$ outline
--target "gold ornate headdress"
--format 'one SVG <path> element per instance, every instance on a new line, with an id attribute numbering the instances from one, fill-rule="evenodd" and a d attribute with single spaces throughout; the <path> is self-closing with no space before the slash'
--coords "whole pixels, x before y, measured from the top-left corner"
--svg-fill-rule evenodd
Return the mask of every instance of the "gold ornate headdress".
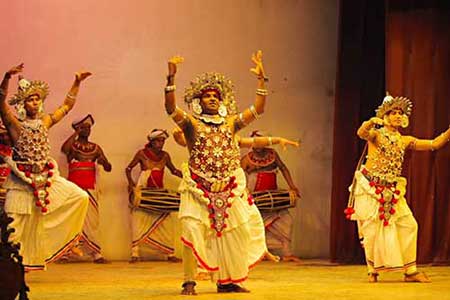
<path id="1" fill-rule="evenodd" d="M 218 91 L 221 99 L 227 110 L 228 114 L 237 114 L 237 110 L 236 103 L 234 98 L 233 85 L 231 80 L 227 79 L 223 74 L 212 72 L 208 72 L 197 76 L 197 77 L 190 82 L 190 86 L 185 89 L 184 100 L 191 108 L 192 102 L 199 101 L 204 91 L 212 89 Z"/>
<path id="2" fill-rule="evenodd" d="M 376 117 L 381 118 L 383 118 L 385 114 L 392 110 L 396 108 L 401 109 L 405 115 L 410 116 L 412 111 L 413 104 L 412 103 L 408 98 L 399 96 L 395 97 L 393 97 L 387 92 L 382 104 L 376 109 Z"/>
<path id="3" fill-rule="evenodd" d="M 43 102 L 49 93 L 49 87 L 47 83 L 42 81 L 29 81 L 19 76 L 18 89 L 17 93 L 9 100 L 9 105 L 17 105 L 24 102 L 28 97 L 34 94 L 38 94 Z"/>

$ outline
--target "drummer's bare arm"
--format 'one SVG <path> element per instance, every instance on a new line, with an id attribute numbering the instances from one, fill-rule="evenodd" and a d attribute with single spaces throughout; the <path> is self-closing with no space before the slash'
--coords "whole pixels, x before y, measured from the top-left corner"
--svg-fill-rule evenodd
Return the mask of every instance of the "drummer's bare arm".
<path id="1" fill-rule="evenodd" d="M 242 169 L 243 169 L 247 174 L 250 167 L 249 161 L 248 159 L 248 155 L 244 155 L 241 159 L 240 164 Z"/>
<path id="2" fill-rule="evenodd" d="M 135 186 L 135 183 L 131 175 L 132 170 L 139 162 L 140 164 L 140 151 L 138 151 L 135 155 L 133 159 L 126 168 L 125 171 L 128 182 L 128 191 L 131 192 L 132 192 Z"/>
<path id="3" fill-rule="evenodd" d="M 169 154 L 167 153 L 166 152 L 167 157 L 166 164 L 172 174 L 178 177 L 182 178 L 182 172 L 174 166 L 172 162 Z"/>
<path id="4" fill-rule="evenodd" d="M 68 160 L 70 163 L 69 158 L 72 148 L 73 144 L 76 140 L 78 135 L 78 131 L 76 130 L 63 144 L 61 147 L 61 151 L 67 156 Z"/>
<path id="5" fill-rule="evenodd" d="M 294 191 L 296 195 L 300 197 L 300 194 L 298 189 L 295 185 L 292 179 L 290 172 L 277 153 L 276 154 L 276 161 L 275 159 L 278 168 L 279 168 L 283 175 L 283 176 L 288 184 L 290 189 Z"/>
<path id="6" fill-rule="evenodd" d="M 105 171 L 107 172 L 111 172 L 112 168 L 112 166 L 106 157 L 103 151 L 100 146 L 97 145 L 98 156 L 97 160 L 98 164 L 102 165 Z"/>

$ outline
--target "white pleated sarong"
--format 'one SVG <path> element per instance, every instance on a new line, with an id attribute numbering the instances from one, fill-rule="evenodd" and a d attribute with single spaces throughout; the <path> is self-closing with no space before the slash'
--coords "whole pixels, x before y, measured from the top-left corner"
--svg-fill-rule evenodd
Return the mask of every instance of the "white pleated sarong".
<path id="1" fill-rule="evenodd" d="M 247 279 L 249 269 L 262 259 L 267 251 L 263 221 L 257 207 L 249 202 L 244 171 L 240 168 L 233 174 L 236 178 L 237 187 L 233 189 L 234 197 L 230 198 L 232 205 L 226 212 L 230 215 L 226 220 L 227 227 L 222 231 L 222 235 L 218 237 L 215 230 L 211 228 L 207 205 L 209 200 L 203 196 L 203 192 L 196 187 L 196 183 L 191 178 L 187 164 L 183 164 L 183 179 L 180 186 L 181 200 L 179 215 L 182 226 L 182 240 L 185 246 L 183 253 L 183 262 L 185 266 L 185 281 L 194 280 L 197 265 L 210 272 L 214 272 L 218 277 L 217 282 L 221 284 L 236 283 L 242 282 Z M 197 264 L 192 261 L 196 260 Z"/>
<path id="2" fill-rule="evenodd" d="M 403 270 L 409 274 L 416 272 L 416 258 L 417 236 L 418 225 L 411 212 L 404 197 L 406 190 L 406 179 L 400 176 L 396 180 L 397 183 L 396 188 L 401 193 L 395 197 L 399 200 L 394 206 L 395 212 L 389 219 L 389 224 L 385 226 L 379 216 L 379 205 L 378 200 L 381 196 L 375 193 L 376 188 L 371 186 L 368 179 L 359 171 L 355 171 L 355 182 L 354 195 L 355 199 L 354 206 L 355 212 L 352 216 L 352 220 L 358 221 L 358 228 L 365 252 L 366 260 L 369 273 L 383 271 L 388 271 Z"/>
<path id="3" fill-rule="evenodd" d="M 9 225 L 16 230 L 11 236 L 11 241 L 21 243 L 20 253 L 23 257 L 23 263 L 28 270 L 39 269 L 44 269 L 46 264 L 56 260 L 77 243 L 80 237 L 88 206 L 88 194 L 73 183 L 61 177 L 55 167 L 55 173 L 51 181 L 51 185 L 48 189 L 50 202 L 47 213 L 42 213 L 39 207 L 35 207 L 35 200 L 30 186 L 18 179 L 14 174 L 10 174 L 5 185 L 7 192 L 5 206 L 5 212 L 15 220 Z"/>
<path id="4" fill-rule="evenodd" d="M 152 259 L 162 256 L 182 256 L 178 254 L 181 250 L 180 235 L 180 223 L 177 217 L 178 213 L 177 212 L 163 213 L 154 212 L 137 208 L 133 208 L 131 214 L 132 243 L 131 256 L 137 257 L 141 257 L 144 255 L 140 252 L 148 252 L 148 257 Z M 151 173 L 151 169 L 141 172 L 138 181 L 138 186 L 146 186 L 148 178 Z M 149 249 L 141 249 L 143 245 L 147 245 Z"/>

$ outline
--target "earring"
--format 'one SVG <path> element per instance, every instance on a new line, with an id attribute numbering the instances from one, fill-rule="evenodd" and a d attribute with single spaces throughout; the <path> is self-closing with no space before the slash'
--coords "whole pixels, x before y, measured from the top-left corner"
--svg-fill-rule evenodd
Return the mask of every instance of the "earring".
<path id="1" fill-rule="evenodd" d="M 17 104 L 16 106 L 16 110 L 18 115 L 18 119 L 22 121 L 26 119 L 26 111 L 23 104 Z"/>
<path id="2" fill-rule="evenodd" d="M 226 117 L 228 113 L 227 110 L 226 106 L 222 103 L 222 105 L 221 103 L 218 110 L 218 114 L 222 117 Z"/>
<path id="3" fill-rule="evenodd" d="M 44 114 L 44 106 L 42 102 L 40 106 L 39 105 L 38 115 L 41 116 Z"/>
<path id="4" fill-rule="evenodd" d="M 202 112 L 202 108 L 200 104 L 200 100 L 198 98 L 194 98 L 196 99 L 193 99 L 192 104 L 192 109 L 195 114 L 200 115 L 201 115 L 203 111 Z"/>
<path id="5" fill-rule="evenodd" d="M 404 115 L 402 116 L 401 127 L 404 128 L 408 127 L 409 123 L 409 119 L 407 115 Z"/>

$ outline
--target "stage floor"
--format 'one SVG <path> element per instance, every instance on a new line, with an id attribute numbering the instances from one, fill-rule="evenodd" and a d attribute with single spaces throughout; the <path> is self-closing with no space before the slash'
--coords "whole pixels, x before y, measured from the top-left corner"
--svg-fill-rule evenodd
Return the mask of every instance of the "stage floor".
<path id="1" fill-rule="evenodd" d="M 304 264 L 263 262 L 253 269 L 245 286 L 251 290 L 251 294 L 217 294 L 215 284 L 209 281 L 199 281 L 197 288 L 199 295 L 191 298 L 204 299 L 232 300 L 237 299 L 268 299 L 272 300 L 291 299 L 313 300 L 326 299 L 362 299 L 366 300 L 393 299 L 434 299 L 441 300 L 450 299 L 450 267 L 424 267 L 420 269 L 426 272 L 433 282 L 428 284 L 404 283 L 402 273 L 384 273 L 380 275 L 381 282 L 374 284 L 367 283 L 365 266 L 334 266 L 323 261 L 304 261 Z M 182 264 L 166 262 L 144 262 L 132 265 L 125 262 L 115 262 L 105 265 L 97 265 L 89 263 L 55 264 L 50 265 L 47 271 L 32 272 L 25 277 L 31 290 L 29 294 L 31 300 L 108 300 L 183 299 L 189 296 L 179 296 L 182 279 Z"/>

